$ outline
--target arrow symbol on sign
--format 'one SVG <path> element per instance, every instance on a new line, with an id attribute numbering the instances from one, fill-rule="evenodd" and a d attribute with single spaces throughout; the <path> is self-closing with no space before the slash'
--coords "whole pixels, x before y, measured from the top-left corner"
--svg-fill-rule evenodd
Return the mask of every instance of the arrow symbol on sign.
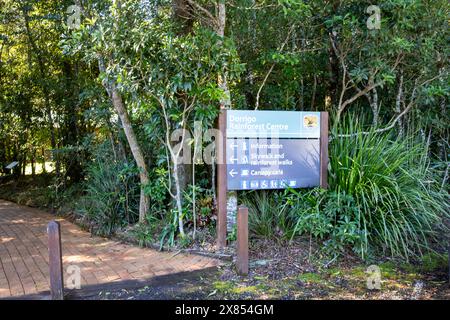
<path id="1" fill-rule="evenodd" d="M 233 169 L 229 172 L 229 173 L 232 178 L 234 178 L 234 177 L 238 172 Z"/>

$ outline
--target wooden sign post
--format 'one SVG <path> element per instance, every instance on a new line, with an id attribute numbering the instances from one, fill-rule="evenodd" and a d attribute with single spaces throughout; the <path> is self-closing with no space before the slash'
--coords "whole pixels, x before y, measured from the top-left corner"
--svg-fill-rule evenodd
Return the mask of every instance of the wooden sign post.
<path id="1" fill-rule="evenodd" d="M 218 126 L 220 134 L 217 144 L 216 152 L 217 150 L 217 203 L 218 210 L 217 219 L 217 246 L 219 250 L 223 249 L 226 245 L 227 229 L 227 176 L 226 153 L 226 110 L 222 110 L 219 116 Z"/>
<path id="2" fill-rule="evenodd" d="M 238 274 L 243 275 L 248 275 L 249 269 L 249 256 L 248 233 L 248 208 L 244 206 L 240 206 L 238 209 L 237 222 L 237 250 L 236 265 Z"/>
<path id="3" fill-rule="evenodd" d="M 48 241 L 49 260 L 50 282 L 50 287 L 52 300 L 63 300 L 64 298 L 63 270 L 62 259 L 61 238 L 60 225 L 57 221 L 52 221 L 47 225 Z"/>
<path id="4" fill-rule="evenodd" d="M 328 112 L 321 112 L 320 115 L 321 128 L 320 137 L 320 187 L 324 189 L 328 189 L 328 175 L 329 153 L 328 149 L 329 145 L 329 137 L 328 133 L 329 125 L 329 116 Z"/>

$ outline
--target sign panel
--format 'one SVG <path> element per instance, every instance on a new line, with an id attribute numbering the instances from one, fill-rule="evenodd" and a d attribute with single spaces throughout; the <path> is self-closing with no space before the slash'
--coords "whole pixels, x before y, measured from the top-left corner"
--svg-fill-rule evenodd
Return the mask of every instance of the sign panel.
<path id="1" fill-rule="evenodd" d="M 288 138 L 309 138 L 316 139 L 320 138 L 320 112 L 277 111 L 257 111 L 235 110 L 229 110 L 227 113 L 227 128 L 226 133 L 228 138 L 255 138 L 259 137 Z"/>
<path id="2" fill-rule="evenodd" d="M 235 139 L 227 139 L 227 182 L 228 190 L 254 190 L 294 188 L 302 188 L 318 186 L 320 183 L 320 139 L 251 139 L 237 138 Z"/>
<path id="3" fill-rule="evenodd" d="M 14 168 L 19 165 L 19 162 L 15 161 L 11 163 L 5 167 L 6 169 L 10 170 Z"/>
<path id="4" fill-rule="evenodd" d="M 220 139 L 220 145 L 226 144 L 226 148 L 217 148 L 217 159 L 224 160 L 217 163 L 217 191 L 218 207 L 217 230 L 217 243 L 219 248 L 225 247 L 227 234 L 227 190 L 255 190 L 316 187 L 327 188 L 328 146 L 328 112 L 268 111 L 229 110 L 222 110 L 219 116 L 218 125 L 221 134 Z M 229 221 L 229 226 L 234 220 L 234 215 Z"/>

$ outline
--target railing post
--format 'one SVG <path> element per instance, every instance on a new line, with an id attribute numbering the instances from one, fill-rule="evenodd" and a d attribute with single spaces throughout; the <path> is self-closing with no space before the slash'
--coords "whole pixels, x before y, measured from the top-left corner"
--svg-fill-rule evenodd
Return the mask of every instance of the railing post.
<path id="1" fill-rule="evenodd" d="M 249 269 L 249 261 L 248 230 L 248 208 L 244 206 L 239 206 L 238 210 L 237 221 L 237 251 L 236 266 L 238 274 L 243 275 L 248 275 Z"/>
<path id="2" fill-rule="evenodd" d="M 63 270 L 62 259 L 61 238 L 60 225 L 57 221 L 52 221 L 47 225 L 48 240 L 49 260 L 50 282 L 50 288 L 52 300 L 63 300 L 64 298 Z"/>

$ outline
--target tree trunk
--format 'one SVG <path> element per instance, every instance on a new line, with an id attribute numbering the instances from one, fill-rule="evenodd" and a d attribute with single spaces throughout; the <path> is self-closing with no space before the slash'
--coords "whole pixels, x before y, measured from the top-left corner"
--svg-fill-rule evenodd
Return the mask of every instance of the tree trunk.
<path id="1" fill-rule="evenodd" d="M 140 180 L 141 186 L 139 212 L 139 222 L 143 224 L 150 208 L 150 199 L 145 193 L 145 188 L 149 182 L 149 177 L 147 165 L 141 148 L 139 144 L 130 120 L 127 110 L 120 93 L 117 88 L 115 83 L 105 81 L 103 84 L 121 121 L 123 129 L 132 153 L 134 159 L 140 171 Z M 98 56 L 99 71 L 103 73 L 106 72 L 105 62 L 103 56 Z M 120 2 L 114 1 L 115 5 L 120 9 Z"/>
<path id="2" fill-rule="evenodd" d="M 35 177 L 36 171 L 36 151 L 33 147 L 32 149 L 31 154 L 31 167 L 32 177 Z"/>
<path id="3" fill-rule="evenodd" d="M 3 172 L 4 174 L 4 168 L 6 164 L 7 166 L 6 159 L 6 155 L 7 151 L 6 147 L 6 143 L 3 138 L 2 140 L 1 138 L 0 143 L 0 176 Z M 0 129 L 1 131 L 1 126 Z"/>
<path id="4" fill-rule="evenodd" d="M 41 148 L 42 156 L 42 173 L 46 174 L 47 173 L 46 168 L 46 161 L 45 148 L 43 147 Z"/>
<path id="5" fill-rule="evenodd" d="M 126 109 L 122 98 L 120 94 L 114 84 L 111 89 L 112 97 L 112 102 L 115 109 L 119 116 L 133 156 L 140 171 L 140 176 L 141 190 L 140 197 L 139 218 L 139 222 L 144 222 L 149 209 L 150 204 L 149 197 L 145 194 L 144 189 L 149 182 L 148 170 L 143 153 L 140 147 Z"/>
<path id="6" fill-rule="evenodd" d="M 32 36 L 29 24 L 29 18 L 25 6 L 22 9 L 24 17 L 25 27 L 30 46 L 33 50 L 37 60 L 42 83 L 42 88 L 44 97 L 46 114 L 47 114 L 48 125 L 50 133 L 51 146 L 53 150 L 57 149 L 56 137 L 53 117 L 51 112 L 50 99 L 49 101 L 50 94 L 47 85 L 45 81 L 46 78 L 44 62 L 40 53 L 41 52 L 37 46 Z M 57 176 L 61 175 L 60 174 L 60 164 L 59 157 L 57 154 L 55 157 L 56 165 L 55 167 Z"/>
<path id="7" fill-rule="evenodd" d="M 74 84 L 75 76 L 72 64 L 68 61 L 63 61 L 63 74 L 65 78 L 65 85 L 67 93 L 65 98 L 63 100 L 61 104 L 65 106 L 64 127 L 62 130 L 63 146 L 68 147 L 66 146 L 76 147 L 78 144 L 78 116 L 77 112 L 78 104 L 78 95 L 76 91 L 76 87 Z M 72 153 L 65 157 L 66 177 L 70 178 L 70 183 L 77 183 L 83 180 L 82 168 L 80 161 L 81 153 L 77 150 L 73 150 Z"/>
<path id="8" fill-rule="evenodd" d="M 217 26 L 215 31 L 219 36 L 220 38 L 224 38 L 225 34 L 226 20 L 226 8 L 225 1 L 220 0 L 218 4 L 218 11 Z M 219 75 L 218 80 L 218 84 L 221 89 L 225 92 L 227 97 L 220 101 L 220 109 L 230 109 L 231 105 L 231 102 L 229 98 L 229 90 L 227 82 L 227 75 L 224 73 Z"/>
<path id="9" fill-rule="evenodd" d="M 338 105 L 338 90 L 340 74 L 339 69 L 339 60 L 334 51 L 332 47 L 332 43 L 330 43 L 330 47 L 328 50 L 329 61 L 328 65 L 329 77 L 328 93 L 325 100 L 325 103 L 327 110 Z M 336 40 L 334 35 L 332 34 L 333 39 L 330 39 L 330 42 Z"/>
<path id="10" fill-rule="evenodd" d="M 449 138 L 449 131 L 447 126 L 442 129 L 440 134 L 441 138 L 438 144 L 439 149 L 438 153 L 439 155 L 439 159 L 446 162 L 448 161 L 447 156 L 448 154 L 447 149 Z M 440 98 L 440 110 L 442 119 L 446 119 L 448 116 L 448 104 L 446 96 Z M 444 77 L 446 69 L 439 58 L 439 77 L 440 83 L 444 88 L 446 84 L 445 77 Z M 446 180 L 445 178 L 443 183 L 445 184 Z M 448 173 L 448 166 L 446 171 Z M 449 272 L 450 275 L 450 269 Z M 450 255 L 449 258 L 450 260 Z"/>
<path id="11" fill-rule="evenodd" d="M 174 20 L 181 26 L 180 30 L 182 35 L 183 34 L 189 34 L 192 30 L 194 21 L 192 18 L 192 14 L 190 5 L 189 5 L 187 0 L 172 0 L 172 4 L 173 14 Z"/>
<path id="12" fill-rule="evenodd" d="M 316 101 L 317 83 L 317 77 L 318 76 L 314 75 L 313 89 L 312 93 L 311 102 L 311 110 L 313 110 L 317 111 Z"/>
<path id="13" fill-rule="evenodd" d="M 175 181 L 176 194 L 177 196 L 175 197 L 178 214 L 178 221 L 180 234 L 183 238 L 185 236 L 183 218 L 183 214 L 182 203 L 181 194 L 182 196 L 181 190 L 179 176 L 179 171 L 178 173 L 179 166 L 174 158 L 173 172 Z"/>
<path id="14" fill-rule="evenodd" d="M 378 96 L 377 89 L 375 88 L 372 90 L 373 91 L 368 93 L 369 100 L 373 116 L 372 123 L 375 128 L 378 126 L 379 122 L 379 109 L 380 107 L 378 101 Z"/>
<path id="15" fill-rule="evenodd" d="M 178 35 L 183 35 L 191 33 L 193 29 L 194 22 L 192 9 L 187 0 L 172 0 L 172 4 L 173 16 L 176 23 L 181 27 L 179 30 Z M 192 183 L 192 164 L 186 163 L 178 163 L 177 166 L 178 182 L 180 189 L 180 193 L 176 190 L 176 194 L 181 196 L 184 192 L 189 184 Z M 181 204 L 183 201 L 181 198 Z M 181 105 L 182 103 L 180 99 Z"/>
<path id="16" fill-rule="evenodd" d="M 223 90 L 225 94 L 225 98 L 220 101 L 220 109 L 222 110 L 231 109 L 231 99 L 228 85 L 227 80 L 227 75 L 224 71 L 218 78 L 218 83 L 219 87 Z M 218 4 L 217 11 L 218 18 L 217 16 L 218 25 L 216 31 L 220 38 L 224 38 L 225 34 L 226 22 L 226 5 L 224 0 L 220 0 Z M 230 204 L 237 204 L 237 191 L 231 191 L 227 193 L 226 199 L 221 200 L 226 200 L 227 205 L 226 214 L 228 216 L 236 217 L 237 211 L 237 206 L 229 205 Z M 220 228 L 219 226 L 223 224 L 225 227 L 225 235 L 227 230 L 227 219 L 222 223 L 218 221 L 218 229 Z M 220 214 L 218 214 L 218 219 L 220 219 Z M 233 222 L 236 219 L 232 218 Z M 222 231 L 218 230 L 219 234 Z M 221 245 L 219 243 L 219 248 Z"/>
<path id="17" fill-rule="evenodd" d="M 21 168 L 21 175 L 24 176 L 26 175 L 27 156 L 27 154 L 25 150 L 22 155 Z"/>
<path id="18" fill-rule="evenodd" d="M 401 114 L 401 108 L 403 97 L 403 82 L 404 78 L 402 73 L 399 80 L 399 86 L 397 95 L 396 100 L 395 111 L 397 116 Z M 399 136 L 402 137 L 403 135 L 403 121 L 401 117 L 398 122 L 399 132 Z"/>

